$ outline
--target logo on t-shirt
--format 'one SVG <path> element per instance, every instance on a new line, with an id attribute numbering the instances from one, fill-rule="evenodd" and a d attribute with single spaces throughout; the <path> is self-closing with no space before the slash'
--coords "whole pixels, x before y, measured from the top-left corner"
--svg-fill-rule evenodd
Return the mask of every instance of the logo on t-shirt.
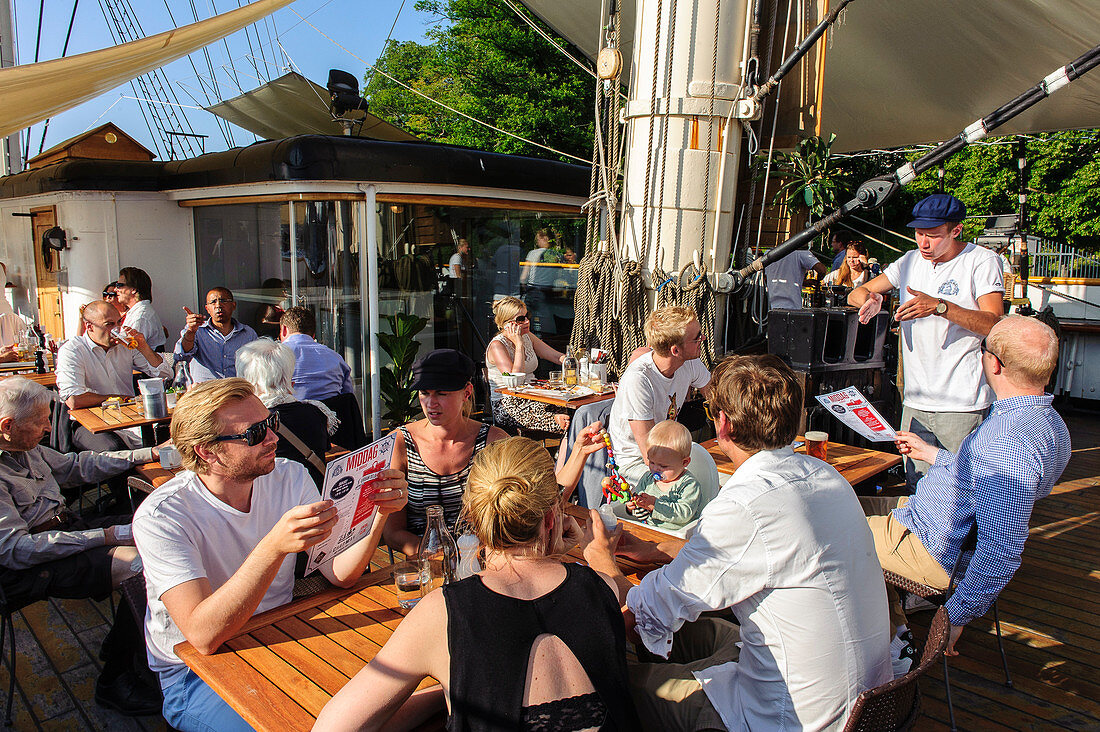
<path id="1" fill-rule="evenodd" d="M 958 295 L 960 290 L 957 280 L 951 279 L 940 285 L 937 294 L 951 296 Z"/>

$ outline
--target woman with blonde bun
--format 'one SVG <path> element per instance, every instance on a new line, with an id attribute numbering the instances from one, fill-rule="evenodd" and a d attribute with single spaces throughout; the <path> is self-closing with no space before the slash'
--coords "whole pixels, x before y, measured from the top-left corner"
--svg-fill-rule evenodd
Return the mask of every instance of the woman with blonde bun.
<path id="1" fill-rule="evenodd" d="M 580 536 L 578 524 L 563 512 L 553 461 L 542 445 L 518 436 L 489 444 L 475 457 L 464 500 L 463 516 L 481 541 L 484 569 L 478 574 L 431 592 L 411 611 L 376 657 L 329 702 L 318 718 L 316 730 L 377 729 L 388 723 L 412 724 L 438 710 L 445 701 L 449 713 L 448 730 L 536 730 L 562 732 L 584 730 L 633 730 L 641 728 L 627 685 L 624 624 L 611 580 L 585 566 L 561 561 Z M 422 679 L 430 676 L 440 681 L 441 691 L 412 694 Z"/>
<path id="2" fill-rule="evenodd" d="M 505 395 L 499 390 L 505 386 L 503 374 L 525 374 L 527 381 L 533 376 L 541 358 L 560 364 L 564 362 L 565 356 L 531 333 L 527 305 L 516 297 L 505 297 L 493 303 L 494 319 L 499 331 L 489 344 L 485 355 L 489 379 L 492 385 L 491 401 L 495 423 L 504 428 L 522 427 L 564 434 L 569 424 L 568 411 L 529 400 Z"/>

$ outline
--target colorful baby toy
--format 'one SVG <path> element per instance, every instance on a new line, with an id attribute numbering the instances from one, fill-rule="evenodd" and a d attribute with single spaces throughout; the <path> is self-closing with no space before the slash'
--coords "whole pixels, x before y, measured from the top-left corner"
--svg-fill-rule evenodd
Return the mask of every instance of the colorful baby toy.
<path id="1" fill-rule="evenodd" d="M 602 479 L 601 483 L 604 496 L 609 502 L 618 500 L 629 501 L 632 497 L 631 489 L 627 481 L 618 472 L 610 437 L 608 431 L 604 430 L 601 432 L 607 453 L 607 466 L 611 475 Z"/>

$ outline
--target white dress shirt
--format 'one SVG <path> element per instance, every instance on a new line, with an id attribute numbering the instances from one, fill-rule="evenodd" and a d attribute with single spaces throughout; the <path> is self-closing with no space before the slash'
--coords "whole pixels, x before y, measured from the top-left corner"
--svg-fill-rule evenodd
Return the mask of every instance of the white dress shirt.
<path id="1" fill-rule="evenodd" d="M 144 336 L 151 349 L 163 348 L 166 344 L 167 339 L 163 325 L 159 317 L 155 311 L 150 301 L 146 300 L 140 300 L 127 311 L 122 324 L 139 332 Z"/>
<path id="2" fill-rule="evenodd" d="M 819 730 L 842 727 L 859 693 L 892 678 L 888 652 L 890 635 L 885 585 L 867 522 L 851 486 L 827 463 L 783 449 L 758 452 L 743 463 L 703 511 L 694 532 L 673 562 L 649 574 L 627 594 L 627 604 L 636 616 L 638 633 L 650 651 L 667 658 L 675 631 L 704 612 L 731 607 L 739 621 L 742 645 L 739 660 L 701 670 L 694 674 L 728 729 Z"/>
<path id="3" fill-rule="evenodd" d="M 60 398 L 65 401 L 70 397 L 86 393 L 105 395 L 134 395 L 132 370 L 136 369 L 152 377 L 169 378 L 173 376 L 173 369 L 169 361 L 163 358 L 159 366 L 153 367 L 139 351 L 131 349 L 121 343 L 106 349 L 97 344 L 86 334 L 66 340 L 60 347 L 57 356 L 56 379 Z"/>

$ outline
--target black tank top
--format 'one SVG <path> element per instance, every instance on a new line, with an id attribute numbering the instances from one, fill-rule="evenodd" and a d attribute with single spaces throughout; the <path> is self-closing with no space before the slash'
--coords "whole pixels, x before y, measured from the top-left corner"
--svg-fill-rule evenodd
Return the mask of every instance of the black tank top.
<path id="1" fill-rule="evenodd" d="M 618 602 L 611 590 L 593 570 L 575 563 L 566 563 L 567 578 L 553 590 L 531 601 L 505 596 L 486 588 L 478 575 L 442 587 L 448 615 L 451 714 L 446 727 L 452 732 L 517 732 L 524 729 L 522 700 L 532 645 L 538 636 L 548 634 L 558 637 L 575 656 L 594 687 L 607 712 L 600 729 L 609 732 L 626 732 L 641 728 L 628 688 L 625 655 L 625 629 Z"/>

